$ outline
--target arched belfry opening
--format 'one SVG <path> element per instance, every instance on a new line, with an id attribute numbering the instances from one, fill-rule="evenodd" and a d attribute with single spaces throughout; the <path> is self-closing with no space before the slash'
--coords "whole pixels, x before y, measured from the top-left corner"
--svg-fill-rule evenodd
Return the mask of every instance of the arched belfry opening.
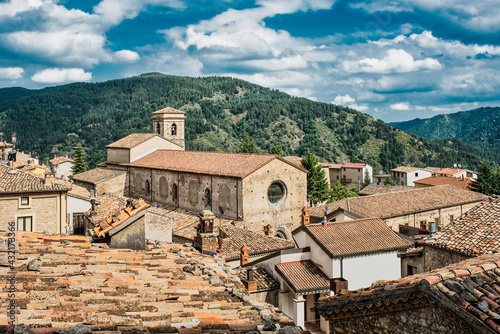
<path id="1" fill-rule="evenodd" d="M 153 132 L 177 144 L 183 148 L 185 147 L 184 132 L 184 128 L 186 116 L 184 111 L 179 110 L 169 107 L 153 112 L 152 118 L 153 124 Z"/>

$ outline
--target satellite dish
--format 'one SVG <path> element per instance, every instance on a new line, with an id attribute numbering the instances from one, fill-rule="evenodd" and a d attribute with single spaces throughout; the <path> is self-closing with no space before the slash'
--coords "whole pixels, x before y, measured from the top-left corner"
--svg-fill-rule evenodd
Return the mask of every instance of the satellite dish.
<path id="1" fill-rule="evenodd" d="M 463 167 L 462 166 L 461 164 L 458 164 L 458 167 L 459 169 Z"/>
<path id="2" fill-rule="evenodd" d="M 457 164 L 454 164 L 453 167 L 456 168 L 457 168 Z"/>

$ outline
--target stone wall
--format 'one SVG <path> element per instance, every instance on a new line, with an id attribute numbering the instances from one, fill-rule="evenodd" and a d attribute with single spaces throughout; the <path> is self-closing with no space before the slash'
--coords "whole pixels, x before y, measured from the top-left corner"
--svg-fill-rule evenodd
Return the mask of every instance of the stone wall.
<path id="1" fill-rule="evenodd" d="M 330 334 L 360 334 L 364 333 L 395 334 L 406 333 L 425 334 L 448 333 L 465 333 L 457 327 L 457 325 L 441 315 L 432 306 L 428 306 L 414 309 L 380 314 L 376 314 L 337 320 L 330 320 Z"/>
<path id="2" fill-rule="evenodd" d="M 106 181 L 100 183 L 96 185 L 96 196 L 100 195 L 104 193 L 110 193 L 117 194 L 122 196 L 126 194 L 126 189 L 127 185 L 128 177 L 127 173 L 124 173 Z"/>
<path id="3" fill-rule="evenodd" d="M 145 238 L 151 240 L 167 242 L 172 242 L 172 223 L 173 219 L 168 217 L 150 212 L 147 212 L 145 216 Z"/>
<path id="4" fill-rule="evenodd" d="M 401 258 L 401 277 L 405 277 L 410 275 L 408 266 L 412 266 L 412 267 L 416 268 L 416 272 L 411 273 L 414 274 L 419 274 L 425 272 L 424 267 L 424 258 L 423 253 L 422 255 L 406 256 Z"/>
<path id="5" fill-rule="evenodd" d="M 448 265 L 462 261 L 466 259 L 471 258 L 470 257 L 450 252 L 446 250 L 435 248 L 424 244 L 424 271 L 429 271 L 447 266 Z"/>
<path id="6" fill-rule="evenodd" d="M 136 220 L 126 227 L 122 229 L 115 234 L 112 235 L 113 229 L 110 233 L 109 247 L 113 248 L 117 248 L 139 250 L 146 250 L 145 235 L 145 217 L 146 216 L 142 215 Z M 128 219 L 133 219 L 133 217 Z M 125 222 L 121 224 L 125 224 Z"/>

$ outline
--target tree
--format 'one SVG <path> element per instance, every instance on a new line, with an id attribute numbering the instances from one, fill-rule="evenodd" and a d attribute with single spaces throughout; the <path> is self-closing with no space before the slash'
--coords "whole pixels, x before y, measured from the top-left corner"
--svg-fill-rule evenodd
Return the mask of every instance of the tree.
<path id="1" fill-rule="evenodd" d="M 395 184 L 395 183 L 389 175 L 384 181 L 383 184 L 387 186 L 394 186 Z"/>
<path id="2" fill-rule="evenodd" d="M 249 134 L 245 134 L 243 138 L 241 140 L 241 145 L 238 147 L 237 152 L 240 153 L 260 153 L 260 152 L 254 141 L 247 135 Z"/>
<path id="3" fill-rule="evenodd" d="M 494 181 L 495 187 L 494 194 L 500 195 L 500 167 L 498 167 L 495 176 L 495 183 Z"/>
<path id="4" fill-rule="evenodd" d="M 332 202 L 340 200 L 345 198 L 352 197 L 358 197 L 358 196 L 354 190 L 356 189 L 354 188 L 348 189 L 347 187 L 340 185 L 342 184 L 338 181 L 335 185 L 331 192 L 330 199 L 329 197 L 329 202 Z"/>
<path id="5" fill-rule="evenodd" d="M 72 174 L 75 175 L 86 171 L 88 169 L 87 168 L 85 160 L 85 154 L 83 148 L 80 143 L 78 144 L 75 149 L 74 154 L 74 164 L 72 167 Z"/>
<path id="6" fill-rule="evenodd" d="M 271 147 L 270 153 L 273 154 L 275 154 L 281 157 L 283 156 L 283 154 L 282 147 L 280 143 L 274 143 Z"/>
<path id="7" fill-rule="evenodd" d="M 477 180 L 473 180 L 470 185 L 469 188 L 474 191 L 488 195 L 488 196 L 492 194 L 494 190 L 495 174 L 493 174 L 489 165 L 484 161 L 479 167 L 478 175 Z"/>
<path id="8" fill-rule="evenodd" d="M 369 171 L 367 170 L 369 169 L 366 169 L 364 175 L 364 179 L 363 183 L 361 187 L 361 189 L 363 189 L 372 183 Z"/>
<path id="9" fill-rule="evenodd" d="M 325 172 L 322 167 L 319 163 L 318 159 L 315 155 L 308 151 L 306 155 L 302 158 L 302 162 L 301 164 L 303 168 L 308 170 L 307 179 L 307 192 L 309 197 L 313 204 L 316 204 L 328 200 L 331 196 L 331 191 L 329 187 L 328 182 L 325 176 Z"/>

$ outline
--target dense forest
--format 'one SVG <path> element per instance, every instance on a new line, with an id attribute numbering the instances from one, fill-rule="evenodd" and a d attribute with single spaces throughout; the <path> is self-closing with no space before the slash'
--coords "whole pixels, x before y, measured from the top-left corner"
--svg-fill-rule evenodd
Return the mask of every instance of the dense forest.
<path id="1" fill-rule="evenodd" d="M 284 155 L 304 155 L 309 150 L 325 162 L 367 162 L 375 166 L 376 173 L 382 168 L 386 171 L 400 164 L 447 166 L 459 163 L 468 168 L 476 167 L 484 160 L 500 163 L 500 154 L 495 154 L 467 144 L 457 139 L 429 140 L 410 135 L 388 124 L 349 108 L 295 97 L 240 80 L 224 77 L 210 77 L 196 78 L 171 76 L 155 73 L 100 83 L 78 83 L 37 91 L 27 91 L 18 88 L 19 97 L 13 100 L 6 89 L 0 90 L 0 130 L 8 140 L 12 132 L 17 132 L 18 149 L 38 154 L 42 161 L 55 154 L 72 154 L 75 147 L 80 144 L 84 147 L 89 167 L 105 160 L 105 146 L 133 132 L 152 132 L 151 117 L 153 111 L 169 106 L 186 111 L 186 149 L 191 150 L 236 151 L 242 138 L 247 135 L 253 140 L 261 152 L 270 152 L 272 147 L 280 146 Z"/>

